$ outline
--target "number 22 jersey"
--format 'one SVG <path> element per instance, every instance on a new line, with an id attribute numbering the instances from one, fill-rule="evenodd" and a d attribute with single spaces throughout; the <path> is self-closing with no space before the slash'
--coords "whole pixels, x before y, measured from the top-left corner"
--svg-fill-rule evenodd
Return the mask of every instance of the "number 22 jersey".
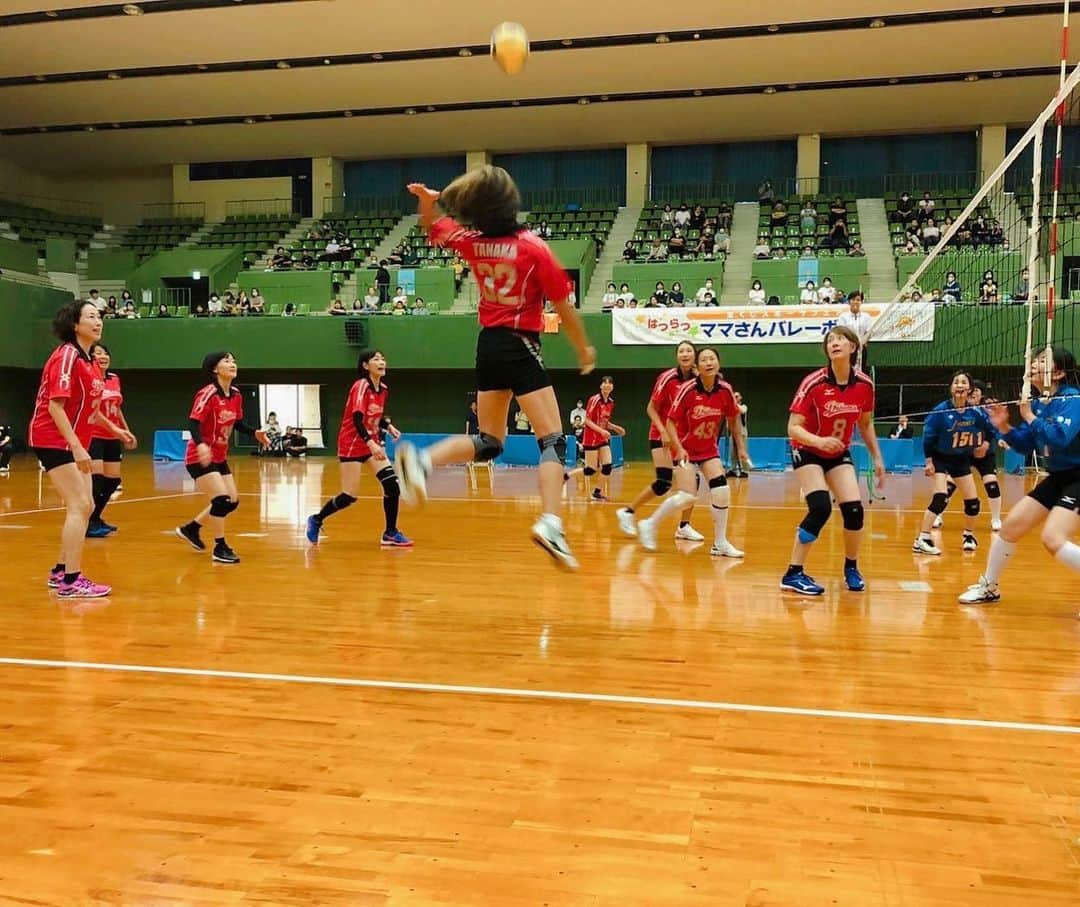
<path id="1" fill-rule="evenodd" d="M 790 407 L 789 412 L 803 416 L 805 429 L 814 435 L 837 438 L 843 443 L 845 452 L 849 449 L 854 430 L 862 413 L 873 413 L 875 402 L 875 391 L 873 382 L 867 375 L 853 368 L 847 385 L 839 385 L 830 367 L 826 367 L 813 372 L 804 379 L 797 392 Z M 791 444 L 794 449 L 805 449 L 809 446 L 792 439 Z M 813 447 L 808 448 L 824 456 L 825 452 Z"/>

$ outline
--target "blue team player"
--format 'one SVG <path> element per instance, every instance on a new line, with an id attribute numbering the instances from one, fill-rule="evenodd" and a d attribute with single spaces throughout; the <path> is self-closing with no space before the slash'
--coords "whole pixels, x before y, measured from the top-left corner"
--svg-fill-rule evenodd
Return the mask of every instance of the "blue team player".
<path id="1" fill-rule="evenodd" d="M 973 552 L 978 546 L 974 531 L 976 518 L 980 512 L 980 504 L 972 472 L 972 461 L 976 454 L 985 454 L 988 447 L 986 439 L 994 434 L 987 410 L 968 404 L 973 382 L 968 372 L 959 371 L 953 376 L 950 388 L 950 399 L 942 402 L 931 411 L 924 425 L 923 446 L 926 459 L 925 474 L 933 478 L 934 491 L 922 521 L 921 530 L 912 547 L 915 553 L 940 556 L 942 551 L 934 542 L 931 532 L 934 522 L 945 510 L 949 497 L 949 485 L 954 484 L 963 495 L 965 520 L 961 549 Z"/>
<path id="2" fill-rule="evenodd" d="M 1010 424 L 1006 406 L 999 404 L 989 406 L 989 415 L 994 425 L 1011 448 L 1022 453 L 1037 452 L 1048 475 L 1023 499 L 1010 510 L 997 537 L 992 542 L 984 575 L 958 598 L 963 604 L 993 604 L 1000 600 L 998 579 L 1021 538 L 1039 524 L 1043 524 L 1041 539 L 1045 547 L 1058 561 L 1080 572 L 1080 546 L 1069 539 L 1080 533 L 1080 389 L 1075 384 L 1076 359 L 1072 352 L 1056 346 L 1049 362 L 1045 351 L 1032 360 L 1029 376 L 1032 384 L 1043 397 L 1019 405 L 1021 424 L 1015 428 Z"/>

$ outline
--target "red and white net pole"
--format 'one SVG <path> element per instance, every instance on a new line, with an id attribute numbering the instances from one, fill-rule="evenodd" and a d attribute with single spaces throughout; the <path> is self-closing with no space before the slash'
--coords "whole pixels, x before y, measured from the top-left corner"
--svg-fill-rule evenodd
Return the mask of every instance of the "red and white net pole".
<path id="1" fill-rule="evenodd" d="M 1055 161 L 1054 165 L 1049 246 L 1049 265 L 1046 322 L 1046 349 L 1044 378 L 1046 387 L 1050 386 L 1053 368 L 1052 355 L 1053 326 L 1056 306 L 1058 242 L 1058 211 L 1059 199 L 1063 178 L 1062 166 L 1063 148 L 1063 130 L 1067 107 L 1067 98 L 1062 98 L 1055 115 L 1056 129 Z M 1059 92 L 1065 85 L 1069 43 L 1069 25 L 1071 0 L 1064 0 L 1059 87 Z"/>

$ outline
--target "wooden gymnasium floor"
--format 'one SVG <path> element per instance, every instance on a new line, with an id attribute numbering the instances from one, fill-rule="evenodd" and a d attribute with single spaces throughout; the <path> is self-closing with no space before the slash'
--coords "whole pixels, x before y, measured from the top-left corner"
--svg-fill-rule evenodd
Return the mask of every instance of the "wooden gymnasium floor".
<path id="1" fill-rule="evenodd" d="M 337 488 L 336 463 L 234 460 L 244 504 L 229 524 L 241 566 L 217 567 L 167 533 L 201 506 L 180 466 L 156 466 L 138 456 L 127 464 L 124 496 L 107 511 L 120 534 L 88 543 L 90 575 L 116 584 L 110 601 L 60 604 L 44 588 L 59 525 L 54 496 L 25 457 L 0 484 L 0 537 L 5 555 L 0 606 L 0 904 L 82 904 L 811 905 L 1074 905 L 1080 902 L 1080 633 L 1077 579 L 1027 540 L 1006 574 L 1004 603 L 985 612 L 958 608 L 954 595 L 977 577 L 985 554 L 961 555 L 956 507 L 948 514 L 947 553 L 937 560 L 912 556 L 909 547 L 926 493 L 925 478 L 889 478 L 888 501 L 871 509 L 864 567 L 871 589 L 861 596 L 838 591 L 838 517 L 810 564 L 830 588 L 821 601 L 782 597 L 776 586 L 801 509 L 791 476 L 760 475 L 736 484 L 732 538 L 749 552 L 744 563 L 710 560 L 706 547 L 675 549 L 668 527 L 662 552 L 647 555 L 615 532 L 613 507 L 578 502 L 568 513 L 569 536 L 584 565 L 579 576 L 559 574 L 525 537 L 535 506 L 531 471 L 500 471 L 493 492 L 469 493 L 461 470 L 439 473 L 428 509 L 402 517 L 416 549 L 384 552 L 375 546 L 382 513 L 371 479 L 358 506 L 331 521 L 324 544 L 312 551 L 301 537 L 301 519 Z M 638 465 L 614 480 L 617 498 L 651 478 Z M 1020 479 L 1005 480 L 1007 504 L 1023 492 Z"/>

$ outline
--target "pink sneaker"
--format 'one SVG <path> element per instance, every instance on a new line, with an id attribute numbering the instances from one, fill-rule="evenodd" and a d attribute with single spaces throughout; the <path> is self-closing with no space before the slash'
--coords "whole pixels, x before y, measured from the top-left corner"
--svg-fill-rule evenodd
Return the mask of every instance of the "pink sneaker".
<path id="1" fill-rule="evenodd" d="M 52 570 L 49 574 L 47 584 L 50 589 L 57 589 L 61 584 L 65 573 L 61 570 Z"/>
<path id="2" fill-rule="evenodd" d="M 58 597 L 65 598 L 98 598 L 108 596 L 112 591 L 111 587 L 93 582 L 81 575 L 72 583 L 68 584 L 61 581 L 57 590 Z"/>

